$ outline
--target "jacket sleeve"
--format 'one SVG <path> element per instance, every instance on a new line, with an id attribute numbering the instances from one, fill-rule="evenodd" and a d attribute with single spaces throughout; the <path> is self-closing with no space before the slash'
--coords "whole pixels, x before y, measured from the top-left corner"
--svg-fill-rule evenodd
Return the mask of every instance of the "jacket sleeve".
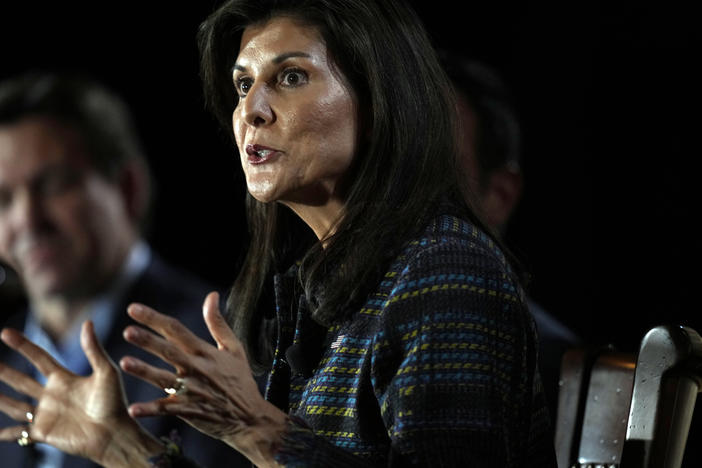
<path id="1" fill-rule="evenodd" d="M 390 460 L 400 466 L 438 466 L 501 467 L 524 466 L 535 409 L 534 401 L 536 358 L 534 329 L 520 288 L 506 264 L 491 251 L 466 243 L 436 245 L 419 253 L 401 273 L 383 312 L 383 327 L 374 344 L 374 386 L 393 449 Z M 544 419 L 543 430 L 549 423 Z"/>

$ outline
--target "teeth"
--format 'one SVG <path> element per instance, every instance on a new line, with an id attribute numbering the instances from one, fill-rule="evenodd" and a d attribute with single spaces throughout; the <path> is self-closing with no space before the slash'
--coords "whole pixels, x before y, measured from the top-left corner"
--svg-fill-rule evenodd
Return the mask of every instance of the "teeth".
<path id="1" fill-rule="evenodd" d="M 267 156 L 273 151 L 269 150 L 261 150 L 257 152 L 257 155 L 262 158 Z"/>

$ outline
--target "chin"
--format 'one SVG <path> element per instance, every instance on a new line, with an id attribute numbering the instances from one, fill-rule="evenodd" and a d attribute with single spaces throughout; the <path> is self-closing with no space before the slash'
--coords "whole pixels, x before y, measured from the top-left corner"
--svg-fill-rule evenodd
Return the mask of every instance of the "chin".
<path id="1" fill-rule="evenodd" d="M 31 296 L 35 298 L 40 298 L 61 297 L 65 295 L 66 287 L 61 284 L 42 282 L 36 282 L 39 284 L 35 284 L 28 286 L 28 290 Z"/>
<path id="2" fill-rule="evenodd" d="M 273 185 L 270 181 L 262 181 L 264 182 L 250 183 L 247 185 L 248 191 L 251 196 L 258 201 L 262 203 L 270 203 L 278 200 Z"/>
<path id="3" fill-rule="evenodd" d="M 45 268 L 40 270 L 26 273 L 25 278 L 31 278 L 31 281 L 26 282 L 26 286 L 31 295 L 39 297 L 62 296 L 71 286 L 70 274 L 68 271 Z"/>

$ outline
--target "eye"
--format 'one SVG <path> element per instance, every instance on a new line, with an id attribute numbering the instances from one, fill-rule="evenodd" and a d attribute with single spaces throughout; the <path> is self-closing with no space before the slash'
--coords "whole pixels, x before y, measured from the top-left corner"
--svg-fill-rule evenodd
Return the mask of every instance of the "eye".
<path id="1" fill-rule="evenodd" d="M 43 197 L 47 197 L 58 196 L 79 186 L 82 181 L 82 174 L 76 170 L 68 168 L 61 168 L 47 173 L 38 178 L 34 185 L 37 194 Z"/>
<path id="2" fill-rule="evenodd" d="M 292 87 L 299 86 L 307 82 L 308 76 L 306 72 L 300 69 L 296 68 L 288 68 L 281 73 L 280 83 L 285 86 Z"/>
<path id="3" fill-rule="evenodd" d="M 240 97 L 246 96 L 253 84 L 253 79 L 246 77 L 242 77 L 235 80 L 235 86 L 238 93 Z"/>

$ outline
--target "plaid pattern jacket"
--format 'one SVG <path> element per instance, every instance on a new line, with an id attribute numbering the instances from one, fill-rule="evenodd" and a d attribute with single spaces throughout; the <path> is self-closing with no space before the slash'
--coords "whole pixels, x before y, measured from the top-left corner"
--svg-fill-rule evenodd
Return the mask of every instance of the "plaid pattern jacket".
<path id="1" fill-rule="evenodd" d="M 453 467 L 556 467 L 543 391 L 537 369 L 537 339 L 534 324 L 518 281 L 497 245 L 472 223 L 444 214 L 429 224 L 421 236 L 408 244 L 389 269 L 379 285 L 352 319 L 325 329 L 312 320 L 303 295 L 295 293 L 296 274 L 294 270 L 275 277 L 277 345 L 265 397 L 291 415 L 290 428 L 275 457 L 282 466 L 329 467 L 412 466 Z"/>

